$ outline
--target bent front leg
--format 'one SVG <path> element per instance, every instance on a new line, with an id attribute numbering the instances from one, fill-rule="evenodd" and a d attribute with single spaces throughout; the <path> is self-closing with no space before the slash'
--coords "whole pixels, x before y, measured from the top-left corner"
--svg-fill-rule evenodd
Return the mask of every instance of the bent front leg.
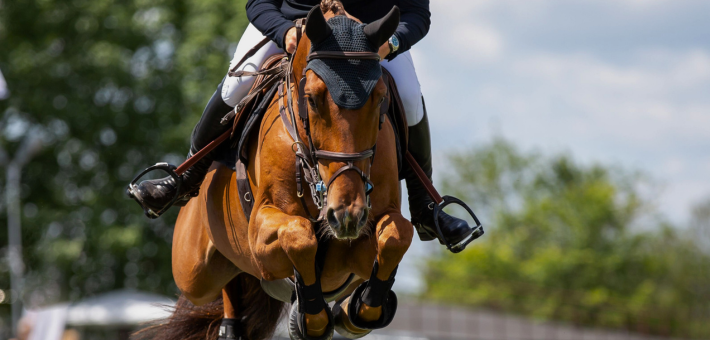
<path id="1" fill-rule="evenodd" d="M 371 330 L 386 327 L 393 319 L 397 304 L 396 295 L 391 290 L 398 265 L 411 244 L 413 233 L 413 225 L 399 213 L 386 214 L 377 224 L 377 256 L 369 280 L 363 283 L 353 292 L 349 298 L 343 301 L 334 310 L 336 321 L 336 328 L 340 334 L 350 337 L 360 337 L 367 333 Z"/>
<path id="2" fill-rule="evenodd" d="M 310 221 L 303 217 L 287 215 L 277 208 L 267 206 L 260 209 L 250 227 L 249 236 L 250 244 L 254 258 L 263 278 L 267 280 L 276 280 L 291 277 L 295 268 L 301 275 L 306 285 L 314 284 L 316 280 L 315 259 L 318 243 Z"/>
<path id="3" fill-rule="evenodd" d="M 310 337 L 319 337 L 327 331 L 330 325 L 327 307 L 324 300 L 321 288 L 318 271 L 316 267 L 316 254 L 318 246 L 318 242 L 311 223 L 308 219 L 298 216 L 287 215 L 280 210 L 273 207 L 264 207 L 259 210 L 253 225 L 250 229 L 250 241 L 255 260 L 263 278 L 267 280 L 275 280 L 285 278 L 295 274 L 299 303 L 299 313 L 305 314 L 299 328 Z"/>

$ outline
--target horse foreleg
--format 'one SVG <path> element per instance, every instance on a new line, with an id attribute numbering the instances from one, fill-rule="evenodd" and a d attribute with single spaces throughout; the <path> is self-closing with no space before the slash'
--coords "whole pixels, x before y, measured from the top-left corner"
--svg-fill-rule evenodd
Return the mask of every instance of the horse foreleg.
<path id="1" fill-rule="evenodd" d="M 253 255 L 263 278 L 267 280 L 275 280 L 290 277 L 296 268 L 306 286 L 314 285 L 318 281 L 315 263 L 318 242 L 310 221 L 303 217 L 288 215 L 273 207 L 263 207 L 258 212 L 255 220 L 249 236 Z M 308 335 L 312 337 L 319 337 L 324 333 L 329 322 L 327 313 L 324 309 L 316 314 L 306 314 L 306 326 Z M 317 299 L 323 299 L 321 292 Z"/>
<path id="2" fill-rule="evenodd" d="M 377 252 L 376 261 L 378 268 L 372 271 L 369 281 L 359 287 L 364 289 L 356 289 L 355 293 L 341 303 L 336 318 L 340 315 L 340 320 L 335 323 L 341 322 L 345 329 L 339 328 L 340 334 L 347 333 L 356 336 L 366 333 L 371 329 L 380 328 L 389 323 L 394 314 L 390 311 L 386 311 L 388 315 L 383 318 L 383 308 L 388 308 L 384 304 L 391 291 L 387 282 L 392 279 L 399 264 L 411 244 L 413 233 L 413 225 L 398 212 L 384 215 L 379 221 L 376 228 L 377 242 Z M 349 308 L 353 298 L 359 291 L 362 295 L 355 297 L 361 301 L 360 306 L 354 319 L 358 320 L 357 324 L 371 326 L 363 328 L 355 326 L 351 320 Z M 371 298 L 363 298 L 366 289 Z M 376 301 L 370 307 L 365 301 Z M 374 300 L 371 296 L 377 296 Z M 373 284 L 376 280 L 379 283 Z"/>

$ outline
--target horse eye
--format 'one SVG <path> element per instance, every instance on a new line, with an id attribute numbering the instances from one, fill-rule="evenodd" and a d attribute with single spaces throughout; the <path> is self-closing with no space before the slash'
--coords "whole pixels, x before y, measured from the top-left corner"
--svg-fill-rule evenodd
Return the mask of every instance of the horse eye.
<path id="1" fill-rule="evenodd" d="M 316 111 L 317 107 L 315 100 L 312 97 L 308 97 L 306 98 L 309 105 L 314 111 L 315 109 Z"/>

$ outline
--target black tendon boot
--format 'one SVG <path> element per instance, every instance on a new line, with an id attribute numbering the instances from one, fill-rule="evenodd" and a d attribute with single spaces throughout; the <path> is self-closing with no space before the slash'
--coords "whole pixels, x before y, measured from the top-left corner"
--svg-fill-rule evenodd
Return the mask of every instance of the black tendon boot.
<path id="1" fill-rule="evenodd" d="M 432 240 L 438 237 L 433 217 L 433 208 L 435 204 L 414 171 L 406 165 L 405 176 L 409 197 L 409 207 L 412 218 L 411 220 L 415 227 L 421 240 L 426 241 Z M 409 135 L 408 150 L 430 180 L 432 176 L 432 162 L 430 133 L 426 107 L 424 107 L 424 114 L 421 121 L 408 129 Z M 473 234 L 474 229 L 470 227 L 466 221 L 449 215 L 442 211 L 438 214 L 439 225 L 445 240 L 438 239 L 442 245 L 450 244 L 452 252 L 456 253 L 461 251 L 475 238 Z"/>
<path id="2" fill-rule="evenodd" d="M 316 265 L 316 282 L 310 286 L 306 286 L 299 272 L 294 267 L 294 275 L 296 279 L 296 290 L 292 297 L 292 304 L 289 315 L 288 326 L 288 332 L 291 340 L 331 340 L 334 332 L 334 321 L 332 311 L 324 299 L 321 288 L 320 271 Z M 314 315 L 318 314 L 325 310 L 329 321 L 324 333 L 318 337 L 314 337 L 308 336 L 306 326 L 306 314 Z"/>
<path id="3" fill-rule="evenodd" d="M 157 218 L 165 207 L 169 204 L 176 195 L 179 197 L 174 205 L 183 205 L 191 198 L 197 195 L 200 186 L 207 172 L 213 161 L 213 156 L 211 152 L 198 161 L 182 175 L 182 184 L 179 191 L 175 179 L 169 176 L 161 179 L 147 180 L 143 181 L 127 192 L 129 196 L 141 202 L 151 210 L 147 213 L 150 218 Z M 221 96 L 222 88 L 222 82 L 217 89 L 206 106 L 201 118 L 193 131 L 191 141 L 191 149 L 188 155 L 189 158 L 230 128 L 230 124 L 223 125 L 219 122 L 233 108 L 224 102 Z"/>
<path id="4" fill-rule="evenodd" d="M 219 335 L 218 340 L 241 340 L 243 333 L 242 325 L 238 319 L 228 318 L 223 318 L 219 330 Z"/>

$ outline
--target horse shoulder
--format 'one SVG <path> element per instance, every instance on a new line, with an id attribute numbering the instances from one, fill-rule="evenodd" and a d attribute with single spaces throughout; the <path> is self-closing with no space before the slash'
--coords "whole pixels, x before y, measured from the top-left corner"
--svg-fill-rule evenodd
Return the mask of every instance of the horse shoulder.
<path id="1" fill-rule="evenodd" d="M 251 252 L 248 242 L 248 224 L 239 201 L 236 183 L 236 173 L 221 163 L 214 162 L 201 187 L 199 196 L 193 199 L 199 202 L 198 207 L 203 225 L 211 241 L 219 252 L 241 269 L 251 273 L 256 271 L 251 261 Z"/>
<path id="2" fill-rule="evenodd" d="M 250 146 L 254 148 L 254 154 L 250 153 L 250 157 L 255 160 L 249 164 L 249 172 L 256 198 L 255 205 L 255 211 L 260 206 L 273 206 L 288 214 L 295 214 L 298 208 L 298 202 L 295 192 L 295 155 L 291 149 L 292 140 L 285 128 L 280 115 L 276 97 L 267 111 L 261 124 L 257 140 L 253 140 Z"/>
<path id="3" fill-rule="evenodd" d="M 400 212 L 401 208 L 401 195 L 400 184 L 397 170 L 398 166 L 397 161 L 396 137 L 388 117 L 378 133 L 376 155 L 371 170 L 371 178 L 374 185 L 374 189 L 371 195 L 372 205 L 372 214 L 375 220 L 384 214 L 393 211 Z"/>

